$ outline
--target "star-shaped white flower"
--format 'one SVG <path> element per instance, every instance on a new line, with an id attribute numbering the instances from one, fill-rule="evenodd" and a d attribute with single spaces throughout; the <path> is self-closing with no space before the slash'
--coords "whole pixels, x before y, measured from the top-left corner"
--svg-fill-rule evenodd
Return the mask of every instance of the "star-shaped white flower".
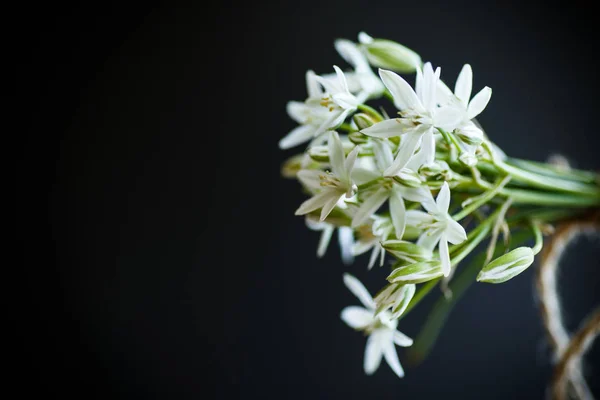
<path id="1" fill-rule="evenodd" d="M 354 215 L 352 221 L 352 227 L 355 228 L 367 222 L 372 215 L 389 199 L 389 209 L 391 218 L 394 228 L 394 232 L 397 239 L 401 239 L 404 233 L 406 224 L 406 208 L 404 203 L 404 199 L 421 203 L 431 200 L 431 195 L 428 189 L 424 187 L 409 187 L 388 179 L 383 181 L 380 186 L 372 189 L 371 193 L 367 196 Z M 368 171 L 363 170 L 359 173 L 363 177 L 370 175 L 372 180 L 381 177 L 393 162 L 393 157 L 390 145 L 387 139 L 372 139 L 371 142 L 373 150 L 375 163 L 373 170 Z M 407 168 L 403 168 L 394 175 L 403 178 L 404 175 L 408 180 L 417 174 Z"/>
<path id="2" fill-rule="evenodd" d="M 289 116 L 300 124 L 279 141 L 279 148 L 288 149 L 311 140 L 319 140 L 322 134 L 337 127 L 352 113 L 359 102 L 348 90 L 344 75 L 339 68 L 335 67 L 337 72 L 336 79 L 323 79 L 310 70 L 306 74 L 306 80 L 308 97 L 304 102 L 292 101 L 288 102 L 286 109 Z M 322 83 L 326 90 L 321 88 Z"/>
<path id="3" fill-rule="evenodd" d="M 455 85 L 454 94 L 440 79 L 438 82 L 438 100 L 441 105 L 450 105 L 457 108 L 462 115 L 461 123 L 466 123 L 479 115 L 486 107 L 492 95 L 492 89 L 486 86 L 471 99 L 473 74 L 470 64 L 465 64 L 460 72 Z"/>
<path id="4" fill-rule="evenodd" d="M 415 210 L 411 210 L 407 212 L 407 218 L 411 223 L 420 228 L 424 229 L 416 244 L 428 250 L 432 251 L 439 242 L 439 254 L 444 276 L 449 276 L 451 268 L 448 243 L 457 244 L 461 243 L 467 239 L 465 229 L 448 214 L 450 199 L 450 188 L 445 181 L 439 192 L 435 202 L 426 202 L 421 204 L 429 213 Z"/>
<path id="5" fill-rule="evenodd" d="M 463 149 L 473 156 L 477 147 L 467 142 L 479 142 L 484 139 L 484 135 L 482 131 L 472 120 L 478 116 L 485 109 L 491 98 L 492 93 L 492 89 L 486 86 L 471 99 L 473 74 L 470 64 L 465 64 L 460 72 L 455 85 L 454 94 L 441 79 L 438 83 L 438 100 L 440 104 L 455 108 L 462 117 L 460 122 L 455 129 L 455 132 L 459 138 L 463 138 Z"/>
<path id="6" fill-rule="evenodd" d="M 314 196 L 302 203 L 295 213 L 297 215 L 304 215 L 320 208 L 321 208 L 320 221 L 324 220 L 344 195 L 348 198 L 352 197 L 356 189 L 351 176 L 353 167 L 359 152 L 359 146 L 356 147 L 345 157 L 342 143 L 337 132 L 333 131 L 329 134 L 328 145 L 328 153 L 331 166 L 331 172 L 326 172 L 319 170 L 302 170 L 298 172 L 297 177 L 306 187 L 315 192 L 317 192 Z"/>
<path id="7" fill-rule="evenodd" d="M 342 320 L 352 328 L 363 331 L 368 334 L 367 344 L 365 349 L 364 370 L 366 374 L 371 375 L 378 369 L 383 357 L 398 377 L 403 377 L 404 373 L 394 345 L 405 347 L 413 345 L 413 340 L 402 333 L 396 330 L 398 321 L 390 318 L 391 314 L 387 311 L 380 312 L 376 317 L 375 312 L 375 302 L 361 282 L 349 274 L 344 274 L 344 283 L 348 288 L 361 302 L 365 307 L 354 306 L 346 307 L 341 314 Z"/>
<path id="8" fill-rule="evenodd" d="M 400 146 L 393 162 L 384 173 L 387 177 L 394 175 L 408 164 L 418 146 L 423 142 L 423 147 L 428 149 L 423 162 L 432 162 L 435 156 L 435 143 L 434 132 L 435 128 L 453 129 L 463 116 L 453 107 L 439 107 L 436 100 L 436 95 L 440 72 L 439 67 L 434 71 L 430 63 L 426 63 L 422 72 L 418 68 L 415 90 L 402 78 L 393 72 L 380 69 L 379 73 L 383 82 L 393 96 L 395 105 L 400 111 L 400 118 L 385 120 L 361 131 L 365 135 L 384 138 L 401 136 Z"/>

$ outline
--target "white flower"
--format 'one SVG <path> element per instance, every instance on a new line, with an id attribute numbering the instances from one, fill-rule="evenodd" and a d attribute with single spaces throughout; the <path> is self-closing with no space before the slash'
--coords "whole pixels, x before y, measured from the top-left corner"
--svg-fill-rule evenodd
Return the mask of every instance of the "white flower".
<path id="1" fill-rule="evenodd" d="M 392 180 L 385 180 L 379 185 L 372 189 L 370 195 L 367 196 L 353 217 L 351 226 L 355 228 L 363 224 L 389 199 L 389 210 L 396 238 L 401 239 L 404 233 L 406 224 L 406 208 L 404 203 L 404 199 L 417 202 L 425 202 L 431 200 L 431 193 L 424 187 L 408 187 Z M 375 165 L 375 169 L 370 171 L 360 171 L 360 175 L 364 177 L 371 174 L 371 180 L 382 176 L 383 172 L 393 163 L 393 157 L 390 145 L 387 139 L 372 139 L 371 141 L 374 154 Z M 404 168 L 396 173 L 400 178 L 405 174 L 407 179 L 414 174 L 411 170 Z"/>
<path id="2" fill-rule="evenodd" d="M 286 109 L 289 116 L 301 125 L 291 131 L 283 138 L 279 142 L 280 149 L 288 149 L 308 141 L 319 137 L 328 130 L 334 129 L 342 123 L 354 109 L 350 108 L 344 108 L 333 102 L 330 95 L 324 91 L 320 86 L 318 77 L 313 71 L 309 70 L 306 74 L 306 80 L 308 97 L 304 102 L 292 101 L 288 102 Z"/>
<path id="3" fill-rule="evenodd" d="M 322 101 L 328 106 L 337 106 L 346 111 L 354 111 L 361 101 L 350 92 L 344 73 L 340 68 L 334 65 L 334 69 L 336 73 L 336 77 L 335 79 L 318 76 L 315 78 L 324 88 L 326 92 L 326 96 Z"/>
<path id="4" fill-rule="evenodd" d="M 306 219 L 306 224 L 308 228 L 314 231 L 322 231 L 317 250 L 317 257 L 323 257 L 331 240 L 331 238 L 336 228 L 336 226 L 323 221 L 316 221 L 307 216 Z M 340 248 L 342 260 L 345 264 L 351 264 L 354 259 L 353 249 L 354 243 L 353 231 L 351 228 L 344 226 L 340 226 L 338 229 L 338 243 Z"/>
<path id="5" fill-rule="evenodd" d="M 343 145 L 336 131 L 332 131 L 329 136 L 328 145 L 328 149 L 331 168 L 331 172 L 326 172 L 318 170 L 300 170 L 297 175 L 299 180 L 307 187 L 314 191 L 321 190 L 312 197 L 301 204 L 294 214 L 299 215 L 304 215 L 320 208 L 322 208 L 319 220 L 323 221 L 344 195 L 348 198 L 352 197 L 356 188 L 351 177 L 352 170 L 359 151 L 359 146 L 355 147 L 345 159 Z"/>
<path id="6" fill-rule="evenodd" d="M 387 240 L 387 239 L 394 229 L 392 222 L 389 218 L 376 215 L 372 215 L 371 218 L 373 221 L 370 228 L 364 227 L 359 228 L 358 232 L 359 238 L 353 245 L 352 250 L 352 255 L 357 256 L 363 254 L 370 250 L 372 250 L 368 266 L 370 270 L 374 265 L 378 257 L 379 259 L 379 267 L 383 266 L 385 257 L 385 250 L 380 243 Z"/>
<path id="7" fill-rule="evenodd" d="M 346 324 L 355 329 L 364 331 L 369 334 L 365 350 L 364 367 L 365 373 L 369 375 L 373 374 L 379 366 L 383 357 L 398 377 L 404 377 L 404 372 L 399 360 L 394 344 L 404 347 L 412 346 L 413 340 L 402 333 L 396 330 L 398 322 L 396 319 L 390 319 L 391 315 L 388 311 L 384 311 L 375 316 L 375 303 L 366 289 L 361 282 L 349 274 L 344 274 L 344 283 L 348 288 L 361 302 L 365 307 L 354 306 L 346 307 L 341 314 L 341 318 Z"/>
<path id="8" fill-rule="evenodd" d="M 490 100 L 492 93 L 492 89 L 486 86 L 471 99 L 473 73 L 470 64 L 465 64 L 460 72 L 455 85 L 454 93 L 440 80 L 438 83 L 438 99 L 440 104 L 455 108 L 461 116 L 461 122 L 455 127 L 455 132 L 459 138 L 463 140 L 463 149 L 467 152 L 469 156 L 474 157 L 475 151 L 477 147 L 474 143 L 481 142 L 484 138 L 483 132 L 472 120 L 480 114 L 486 107 Z"/>
<path id="9" fill-rule="evenodd" d="M 337 51 L 349 64 L 353 66 L 354 70 L 354 74 L 348 74 L 348 84 L 355 87 L 357 91 L 361 92 L 356 96 L 363 102 L 370 97 L 380 96 L 383 92 L 385 88 L 381 81 L 373 71 L 370 66 L 368 61 L 365 56 L 353 42 L 343 39 L 337 39 L 334 44 Z"/>
<path id="10" fill-rule="evenodd" d="M 491 97 L 492 89 L 486 86 L 471 99 L 473 73 L 470 64 L 465 64 L 460 72 L 455 85 L 455 89 L 453 94 L 450 90 L 442 81 L 438 81 L 438 100 L 441 105 L 449 104 L 458 109 L 462 115 L 461 123 L 466 123 L 479 115 L 486 107 Z M 452 98 L 455 97 L 457 101 Z"/>
<path id="11" fill-rule="evenodd" d="M 453 129 L 460 120 L 462 116 L 455 107 L 438 107 L 436 95 L 440 71 L 440 67 L 434 72 L 430 63 L 426 63 L 423 72 L 418 68 L 415 90 L 402 78 L 393 72 L 380 69 L 381 79 L 393 96 L 395 105 L 400 111 L 401 118 L 385 120 L 361 131 L 365 135 L 383 138 L 402 136 L 399 148 L 393 163 L 383 172 L 387 176 L 394 175 L 409 163 L 414 152 L 422 142 L 422 149 L 427 149 L 424 155 L 423 163 L 433 162 L 435 155 L 435 147 L 434 128 Z"/>
<path id="12" fill-rule="evenodd" d="M 428 214 L 421 211 L 413 210 L 408 211 L 407 219 L 413 224 L 424 229 L 423 231 L 416 244 L 432 251 L 439 242 L 439 254 L 444 276 L 449 276 L 451 268 L 448 243 L 457 244 L 461 243 L 467 239 L 465 229 L 448 214 L 450 199 L 450 188 L 445 181 L 439 192 L 435 203 L 431 202 L 426 202 L 422 203 L 423 207 L 430 213 Z"/>

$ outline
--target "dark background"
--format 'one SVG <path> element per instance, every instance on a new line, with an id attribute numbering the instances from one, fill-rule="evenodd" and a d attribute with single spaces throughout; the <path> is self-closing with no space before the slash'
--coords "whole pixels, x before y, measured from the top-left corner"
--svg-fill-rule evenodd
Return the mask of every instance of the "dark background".
<path id="1" fill-rule="evenodd" d="M 284 112 L 287 100 L 305 98 L 304 71 L 330 72 L 333 64 L 346 67 L 331 45 L 337 36 L 355 40 L 359 31 L 399 41 L 442 68 L 442 76 L 452 83 L 465 61 L 474 68 L 474 91 L 488 84 L 495 92 L 480 120 L 490 137 L 510 155 L 541 161 L 558 151 L 580 168 L 598 169 L 598 81 L 594 15 L 585 2 L 541 6 L 519 3 L 492 6 L 459 2 L 380 1 L 360 4 L 352 1 L 296 2 L 276 4 L 215 3 L 208 6 L 109 6 L 89 3 L 84 7 L 23 7 L 5 14 L 17 26 L 7 38 L 16 51 L 9 59 L 17 71 L 6 79 L 18 87 L 13 102 L 19 124 L 9 135 L 18 141 L 16 229 L 24 276 L 18 283 L 20 303 L 28 306 L 16 326 L 22 341 L 16 375 L 25 379 L 20 392 L 42 391 L 49 399 L 74 394 L 81 398 L 174 399 L 211 398 L 359 398 L 542 399 L 551 375 L 550 353 L 540 324 L 533 287 L 533 268 L 504 285 L 474 285 L 454 310 L 430 358 L 416 368 L 411 367 L 398 349 L 408 376 L 398 380 L 385 363 L 371 378 L 361 371 L 365 339 L 342 324 L 338 316 L 342 308 L 358 301 L 342 286 L 342 275 L 347 269 L 364 281 L 372 293 L 382 285 L 385 270 L 367 271 L 364 257 L 348 268 L 341 265 L 335 241 L 324 259 L 314 257 L 318 239 L 293 212 L 304 198 L 295 182 L 279 178 L 280 163 L 295 151 L 280 152 L 276 142 L 295 125 Z M 570 330 L 599 302 L 598 243 L 584 240 L 569 255 L 559 277 Z M 416 335 L 432 299 L 427 299 L 399 327 L 410 336 Z M 597 344 L 588 358 L 587 368 L 596 396 L 600 396 Z"/>

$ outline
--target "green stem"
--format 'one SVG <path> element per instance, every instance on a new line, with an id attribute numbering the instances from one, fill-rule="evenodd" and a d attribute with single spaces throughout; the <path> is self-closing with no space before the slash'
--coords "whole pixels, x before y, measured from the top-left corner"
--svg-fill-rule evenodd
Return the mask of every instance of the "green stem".
<path id="1" fill-rule="evenodd" d="M 507 174 L 510 174 L 516 181 L 520 181 L 534 187 L 545 189 L 549 189 L 553 191 L 560 191 L 579 194 L 577 195 L 588 195 L 598 199 L 600 199 L 600 189 L 596 186 L 543 175 L 521 169 L 500 161 L 495 164 L 500 170 Z"/>
<path id="2" fill-rule="evenodd" d="M 532 222 L 531 225 L 535 238 L 535 244 L 533 248 L 532 248 L 534 256 L 535 255 L 537 255 L 541 250 L 543 246 L 543 236 L 538 222 Z"/>
<path id="3" fill-rule="evenodd" d="M 491 188 L 478 197 L 466 207 L 461 211 L 453 216 L 452 217 L 454 220 L 459 221 L 470 214 L 489 201 L 499 193 L 510 180 L 511 178 L 510 176 L 506 176 L 502 179 L 499 179 L 497 183 Z M 475 199 L 474 197 L 471 199 Z"/>
<path id="4" fill-rule="evenodd" d="M 548 176 L 579 181 L 585 183 L 595 184 L 597 181 L 599 177 L 597 173 L 568 168 L 566 169 L 547 163 L 542 163 L 533 161 L 514 158 L 508 158 L 505 162 L 510 165 L 521 168 L 528 171 Z"/>

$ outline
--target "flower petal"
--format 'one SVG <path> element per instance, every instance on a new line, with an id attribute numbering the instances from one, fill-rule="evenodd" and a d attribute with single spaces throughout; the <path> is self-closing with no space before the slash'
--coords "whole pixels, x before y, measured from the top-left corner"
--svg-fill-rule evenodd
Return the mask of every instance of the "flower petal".
<path id="1" fill-rule="evenodd" d="M 341 314 L 341 318 L 346 324 L 352 328 L 357 329 L 361 329 L 366 327 L 373 322 L 373 311 L 370 311 L 362 307 L 356 306 L 350 306 L 343 309 Z"/>
<path id="2" fill-rule="evenodd" d="M 335 202 L 342 195 L 336 190 L 325 190 L 310 198 L 301 204 L 299 208 L 295 211 L 295 215 L 302 215 L 306 214 L 323 207 L 326 204 L 332 199 L 335 198 Z"/>
<path id="3" fill-rule="evenodd" d="M 363 240 L 355 242 L 352 248 L 352 253 L 355 257 L 356 256 L 360 255 L 372 249 L 376 242 L 375 240 L 369 241 L 361 241 Z"/>
<path id="4" fill-rule="evenodd" d="M 364 286 L 358 279 L 351 275 L 345 272 L 343 279 L 346 286 L 360 301 L 367 309 L 374 310 L 375 308 L 375 304 L 371 296 L 367 290 Z"/>
<path id="5" fill-rule="evenodd" d="M 368 265 L 368 270 L 371 270 L 374 265 L 378 255 L 379 255 L 379 246 L 376 244 L 375 244 L 371 253 L 370 259 Z"/>
<path id="6" fill-rule="evenodd" d="M 359 208 L 353 218 L 351 226 L 353 228 L 357 227 L 365 223 L 381 206 L 388 198 L 390 193 L 388 189 L 381 187 L 377 191 L 367 198 Z"/>
<path id="7" fill-rule="evenodd" d="M 416 244 L 423 247 L 432 252 L 436 245 L 439 241 L 444 231 L 441 227 L 437 229 L 432 229 L 428 230 L 421 234 Z"/>
<path id="8" fill-rule="evenodd" d="M 340 199 L 341 195 L 337 195 L 340 193 L 336 193 L 336 195 L 332 195 L 326 202 L 323 206 L 321 211 L 320 218 L 321 221 L 325 220 L 325 219 L 330 213 L 336 205 Z"/>
<path id="9" fill-rule="evenodd" d="M 393 334 L 393 340 L 396 345 L 403 347 L 408 347 L 412 345 L 413 344 L 413 340 L 412 339 L 401 332 L 396 330 Z"/>
<path id="10" fill-rule="evenodd" d="M 436 109 L 434 116 L 434 125 L 447 131 L 451 131 L 458 127 L 465 117 L 465 111 L 461 109 L 451 103 L 448 105 L 446 105 L 440 108 Z"/>
<path id="11" fill-rule="evenodd" d="M 438 104 L 442 106 L 443 106 L 451 101 L 451 100 L 454 96 L 454 94 L 450 89 L 442 80 L 438 80 L 437 86 L 436 99 Z"/>
<path id="12" fill-rule="evenodd" d="M 388 140 L 385 139 L 379 140 L 374 139 L 372 142 L 373 149 L 375 161 L 378 168 L 383 171 L 392 164 L 394 157 L 390 146 Z"/>
<path id="13" fill-rule="evenodd" d="M 387 363 L 391 368 L 397 376 L 401 378 L 404 377 L 404 372 L 402 367 L 399 361 L 397 353 L 394 344 L 395 343 L 391 340 L 383 344 L 383 353 Z"/>
<path id="14" fill-rule="evenodd" d="M 353 230 L 348 227 L 343 226 L 338 228 L 338 241 L 341 252 L 341 257 L 344 264 L 350 264 L 354 261 L 354 257 L 352 253 L 352 249 L 354 242 Z"/>
<path id="15" fill-rule="evenodd" d="M 395 137 L 399 136 L 403 134 L 405 130 L 405 126 L 401 123 L 401 119 L 397 118 L 398 119 L 391 119 L 382 121 L 360 131 L 362 133 L 368 136 L 383 138 Z"/>
<path id="16" fill-rule="evenodd" d="M 378 368 L 380 364 L 383 355 L 383 351 L 381 339 L 381 332 L 375 331 L 368 338 L 365 350 L 364 363 L 364 370 L 367 375 L 373 374 Z"/>
<path id="17" fill-rule="evenodd" d="M 307 141 L 308 141 L 313 137 L 316 130 L 314 126 L 308 125 L 300 125 L 291 131 L 283 138 L 279 142 L 279 148 L 283 150 L 289 149 Z"/>
<path id="18" fill-rule="evenodd" d="M 459 98 L 466 108 L 469 102 L 472 90 L 472 83 L 473 75 L 471 66 L 469 64 L 465 64 L 462 69 L 457 79 L 455 87 L 454 94 Z"/>
<path id="19" fill-rule="evenodd" d="M 319 170 L 311 170 L 303 169 L 297 172 L 297 176 L 298 180 L 307 187 L 312 190 L 317 190 L 322 189 L 320 176 L 326 175 L 323 171 Z"/>
<path id="20" fill-rule="evenodd" d="M 421 229 L 430 225 L 434 223 L 433 217 L 429 214 L 419 210 L 407 210 L 406 213 L 406 224 L 412 226 L 417 227 L 421 227 Z"/>
<path id="21" fill-rule="evenodd" d="M 390 202 L 389 206 L 391 219 L 394 227 L 395 235 L 398 240 L 402 239 L 405 230 L 406 224 L 406 210 L 404 202 L 399 190 L 395 187 L 392 191 L 390 197 Z"/>
<path id="22" fill-rule="evenodd" d="M 331 239 L 333 233 L 335 229 L 334 225 L 327 224 L 323 230 L 320 238 L 317 250 L 317 257 L 319 258 L 323 257 L 326 251 Z"/>
<path id="23" fill-rule="evenodd" d="M 445 232 L 448 241 L 453 244 L 458 244 L 464 242 L 467 238 L 466 232 L 463 226 L 457 222 L 450 218 L 448 218 L 448 223 Z"/>
<path id="24" fill-rule="evenodd" d="M 447 182 L 444 182 L 438 194 L 436 199 L 437 211 L 440 213 L 447 213 L 449 208 L 450 200 L 451 195 L 449 186 Z"/>
<path id="25" fill-rule="evenodd" d="M 353 168 L 351 176 L 353 181 L 358 185 L 365 183 L 380 177 L 380 173 L 375 172 L 375 171 L 364 168 L 357 167 Z"/>
<path id="26" fill-rule="evenodd" d="M 307 91 L 309 98 L 321 98 L 323 93 L 316 79 L 317 75 L 312 70 L 308 70 L 305 75 L 306 79 Z"/>
<path id="27" fill-rule="evenodd" d="M 311 114 L 311 107 L 307 105 L 303 102 L 293 101 L 289 101 L 286 105 L 286 111 L 289 116 L 295 121 L 300 124 L 305 124 L 307 121 L 307 116 Z"/>
<path id="28" fill-rule="evenodd" d="M 479 115 L 483 111 L 487 105 L 491 97 L 492 93 L 492 89 L 486 86 L 471 100 L 468 107 L 467 114 L 468 119 L 472 119 Z"/>
<path id="29" fill-rule="evenodd" d="M 442 271 L 445 277 L 449 276 L 451 269 L 451 265 L 449 253 L 448 242 L 445 234 L 442 234 L 440 238 L 439 245 L 439 252 L 441 264 Z"/>
<path id="30" fill-rule="evenodd" d="M 403 168 L 404 168 L 409 161 L 418 145 L 422 135 L 427 131 L 422 129 L 415 129 L 404 134 L 401 141 L 398 152 L 394 161 L 384 172 L 384 176 L 394 176 Z"/>
<path id="31" fill-rule="evenodd" d="M 394 72 L 382 69 L 379 69 L 379 74 L 384 84 L 388 88 L 394 99 L 394 103 L 397 108 L 401 110 L 406 109 L 412 109 L 418 111 L 423 111 L 423 106 L 412 87 L 401 77 Z"/>
<path id="32" fill-rule="evenodd" d="M 344 175 L 345 171 L 344 164 L 345 159 L 343 146 L 338 134 L 335 131 L 329 132 L 328 147 L 329 158 L 332 169 L 333 174 L 340 178 Z"/>
<path id="33" fill-rule="evenodd" d="M 344 164 L 344 168 L 345 176 L 342 178 L 346 179 L 347 183 L 350 183 L 352 170 L 353 170 L 357 157 L 360 151 L 360 147 L 356 146 L 348 155 L 345 160 Z"/>

